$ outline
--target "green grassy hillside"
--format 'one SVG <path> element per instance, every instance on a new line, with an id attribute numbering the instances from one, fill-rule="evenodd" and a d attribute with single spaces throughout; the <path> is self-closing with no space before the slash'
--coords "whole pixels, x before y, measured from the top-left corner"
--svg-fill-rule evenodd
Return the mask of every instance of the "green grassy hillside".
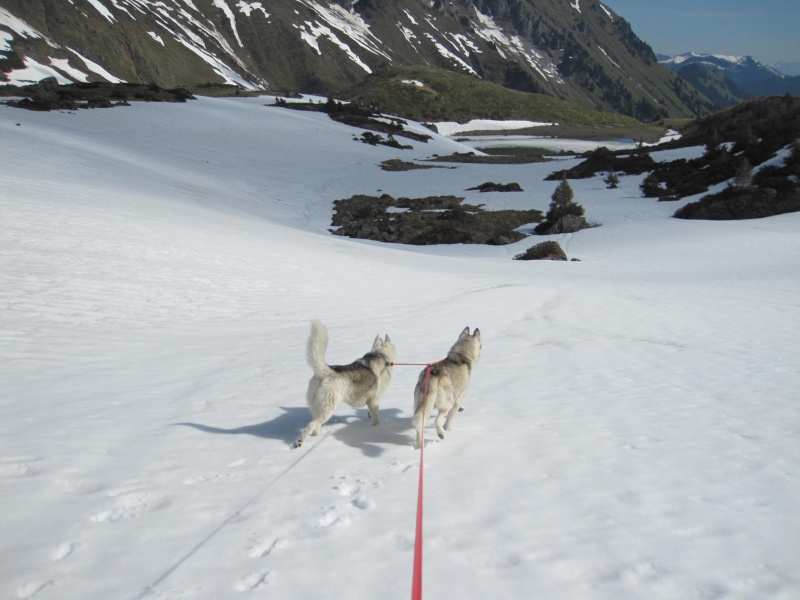
<path id="1" fill-rule="evenodd" d="M 664 131 L 663 124 L 645 124 L 617 113 L 600 111 L 540 94 L 516 91 L 473 77 L 439 69 L 423 67 L 389 67 L 376 72 L 357 85 L 334 95 L 338 99 L 351 101 L 378 111 L 424 122 L 433 121 L 465 121 L 473 119 L 526 120 L 559 124 L 559 128 L 588 135 L 593 131 L 597 135 L 625 135 L 636 138 L 649 138 Z M 558 133 L 549 127 L 547 135 Z"/>

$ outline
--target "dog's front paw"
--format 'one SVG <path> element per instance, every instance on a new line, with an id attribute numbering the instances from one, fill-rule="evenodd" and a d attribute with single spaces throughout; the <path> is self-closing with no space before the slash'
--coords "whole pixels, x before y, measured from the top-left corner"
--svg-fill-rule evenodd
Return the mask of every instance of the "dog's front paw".
<path id="1" fill-rule="evenodd" d="M 293 443 L 291 447 L 294 449 L 299 448 L 302 446 L 303 442 L 301 439 L 299 439 Z"/>
<path id="2" fill-rule="evenodd" d="M 443 433 L 438 433 L 438 437 L 441 439 L 444 439 L 445 438 L 445 434 Z"/>

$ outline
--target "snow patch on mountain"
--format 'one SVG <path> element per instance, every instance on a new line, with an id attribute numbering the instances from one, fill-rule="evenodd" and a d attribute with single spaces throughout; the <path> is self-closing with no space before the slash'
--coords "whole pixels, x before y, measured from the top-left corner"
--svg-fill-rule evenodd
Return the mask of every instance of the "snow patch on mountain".
<path id="1" fill-rule="evenodd" d="M 7 83 L 12 85 L 21 86 L 28 85 L 50 77 L 55 77 L 59 83 L 64 84 L 72 83 L 71 81 L 54 68 L 40 63 L 29 57 L 25 57 L 23 60 L 25 66 L 21 69 L 14 70 L 6 74 L 9 79 Z"/>
<path id="2" fill-rule="evenodd" d="M 88 81 L 88 77 L 87 74 L 71 66 L 68 59 L 63 59 L 51 58 L 50 61 L 51 65 L 60 71 L 65 73 L 77 81 L 84 82 Z"/>
<path id="3" fill-rule="evenodd" d="M 390 56 L 381 49 L 381 42 L 370 30 L 369 26 L 359 14 L 345 9 L 337 4 L 324 5 L 310 0 L 299 0 L 318 14 L 320 18 L 333 28 L 338 30 L 368 52 L 381 56 L 388 60 L 392 60 Z M 348 54 L 352 58 L 356 53 Z"/>
<path id="4" fill-rule="evenodd" d="M 238 32 L 235 15 L 232 10 L 228 5 L 225 0 L 213 0 L 213 4 L 223 12 L 230 23 L 231 29 L 240 47 L 244 47 Z"/>
<path id="5" fill-rule="evenodd" d="M 113 83 L 124 83 L 124 80 L 117 78 L 98 64 L 84 56 L 72 48 L 67 49 L 81 59 L 88 70 L 103 78 L 107 81 Z"/>
<path id="6" fill-rule="evenodd" d="M 519 37 L 515 35 L 509 37 L 490 15 L 485 15 L 476 9 L 476 15 L 478 23 L 474 25 L 475 33 L 484 40 L 493 43 L 499 55 L 505 59 L 511 54 L 523 57 L 529 65 L 539 73 L 544 79 L 551 79 L 563 84 L 556 65 L 549 61 L 541 54 L 534 49 L 526 49 L 525 45 Z"/>
<path id="7" fill-rule="evenodd" d="M 34 28 L 10 13 L 4 8 L 0 7 L 0 25 L 4 26 L 10 29 L 14 32 L 22 37 L 39 38 L 45 37 Z M 13 37 L 7 39 L 13 39 Z"/>
<path id="8" fill-rule="evenodd" d="M 98 0 L 87 0 L 99 13 L 111 23 L 114 23 L 116 20 L 110 11 Z"/>
<path id="9" fill-rule="evenodd" d="M 620 65 L 611 58 L 606 50 L 600 46 L 598 46 L 598 48 L 601 52 L 613 65 L 619 69 L 621 69 Z"/>
<path id="10" fill-rule="evenodd" d="M 466 62 L 461 58 L 445 47 L 443 43 L 438 40 L 431 34 L 426 32 L 425 35 L 434 45 L 439 53 L 444 57 L 453 61 L 460 65 L 465 71 L 477 76 L 477 72 Z"/>
<path id="11" fill-rule="evenodd" d="M 408 43 L 415 49 L 415 43 L 419 43 L 416 35 L 412 30 L 401 23 L 396 24 Z"/>
<path id="12" fill-rule="evenodd" d="M 317 40 L 324 38 L 330 41 L 347 54 L 350 59 L 368 73 L 372 73 L 371 68 L 345 43 L 327 26 L 316 23 L 307 22 L 302 26 L 296 26 L 300 31 L 301 38 L 315 50 L 318 55 L 323 55 Z"/>
<path id="13" fill-rule="evenodd" d="M 241 0 L 236 5 L 241 13 L 248 17 L 255 11 L 261 11 L 265 18 L 269 18 L 270 14 L 266 12 L 261 2 L 248 2 Z"/>
<path id="14" fill-rule="evenodd" d="M 155 32 L 153 31 L 149 31 L 148 34 L 158 43 L 163 46 L 165 46 L 163 39 Z"/>

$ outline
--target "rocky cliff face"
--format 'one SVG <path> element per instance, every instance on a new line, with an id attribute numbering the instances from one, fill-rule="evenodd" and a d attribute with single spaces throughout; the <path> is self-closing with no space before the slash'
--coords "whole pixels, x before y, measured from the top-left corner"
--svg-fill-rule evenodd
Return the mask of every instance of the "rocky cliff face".
<path id="1" fill-rule="evenodd" d="M 301 0 L 47 0 L 0 0 L 0 79 L 14 83 L 30 82 L 52 74 L 64 81 L 108 80 L 153 83 L 168 87 L 209 82 L 228 82 L 255 89 L 325 93 L 348 87 L 380 67 L 390 65 L 428 65 L 466 73 L 519 90 L 539 92 L 597 108 L 612 110 L 645 120 L 658 117 L 702 114 L 710 108 L 708 100 L 659 63 L 649 46 L 635 35 L 627 22 L 597 0 L 343 0 L 333 1 Z"/>

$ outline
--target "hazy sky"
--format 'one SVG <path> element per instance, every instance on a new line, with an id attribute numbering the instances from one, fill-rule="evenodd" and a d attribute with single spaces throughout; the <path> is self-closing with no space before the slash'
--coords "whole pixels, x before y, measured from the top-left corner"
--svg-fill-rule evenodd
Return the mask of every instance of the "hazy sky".
<path id="1" fill-rule="evenodd" d="M 772 65 L 781 60 L 800 62 L 800 0 L 701 0 L 693 1 L 671 0 L 600 0 L 630 23 L 635 33 L 653 48 L 656 53 L 672 55 L 690 52 L 744 56 L 748 54 L 766 65 Z"/>

